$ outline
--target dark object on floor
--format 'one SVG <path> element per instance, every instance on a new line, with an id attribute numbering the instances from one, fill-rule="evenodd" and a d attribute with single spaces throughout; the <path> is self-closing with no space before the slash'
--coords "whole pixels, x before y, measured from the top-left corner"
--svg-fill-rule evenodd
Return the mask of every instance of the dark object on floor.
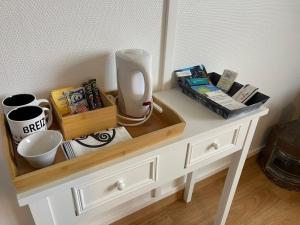
<path id="1" fill-rule="evenodd" d="M 266 146 L 260 154 L 258 160 L 260 165 L 265 173 L 272 181 L 280 186 L 289 190 L 300 191 L 300 120 L 299 119 L 290 122 L 273 127 Z"/>

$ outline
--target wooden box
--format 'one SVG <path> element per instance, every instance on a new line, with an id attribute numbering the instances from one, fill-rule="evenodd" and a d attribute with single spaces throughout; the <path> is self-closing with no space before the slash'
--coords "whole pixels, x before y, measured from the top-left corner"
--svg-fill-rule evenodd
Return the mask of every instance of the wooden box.
<path id="1" fill-rule="evenodd" d="M 162 112 L 154 110 L 149 120 L 145 123 L 139 126 L 126 128 L 132 137 L 132 139 L 109 146 L 104 147 L 99 151 L 95 151 L 71 160 L 66 159 L 61 149 L 59 149 L 56 155 L 55 161 L 53 165 L 40 169 L 35 169 L 30 166 L 25 159 L 17 154 L 12 142 L 11 135 L 3 114 L 0 114 L 0 126 L 3 136 L 3 150 L 9 169 L 11 179 L 18 193 L 20 193 L 63 178 L 80 171 L 96 166 L 105 164 L 114 160 L 118 161 L 143 152 L 154 150 L 152 146 L 158 143 L 180 135 L 183 131 L 185 126 L 185 122 L 181 116 L 158 99 L 153 96 L 153 100 L 161 107 Z"/>
<path id="2" fill-rule="evenodd" d="M 87 135 L 95 132 L 110 128 L 116 127 L 117 123 L 116 112 L 116 106 L 113 102 L 108 99 L 104 93 L 100 91 L 101 98 L 104 105 L 104 107 L 99 109 L 94 110 L 77 114 L 69 115 L 61 115 L 55 103 L 51 97 L 50 99 L 53 106 L 54 115 L 56 118 L 58 125 L 62 132 L 65 140 L 69 140 L 83 135 Z"/>

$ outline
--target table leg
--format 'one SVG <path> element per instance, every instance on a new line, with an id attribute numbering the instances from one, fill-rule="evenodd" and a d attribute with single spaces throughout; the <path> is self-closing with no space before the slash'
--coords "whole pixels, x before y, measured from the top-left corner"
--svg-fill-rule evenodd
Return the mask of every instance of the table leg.
<path id="1" fill-rule="evenodd" d="M 159 198 L 161 196 L 162 192 L 162 188 L 160 187 L 157 188 L 153 190 L 152 191 L 152 197 L 155 198 Z"/>
<path id="2" fill-rule="evenodd" d="M 251 143 L 256 127 L 258 120 L 258 118 L 252 120 L 248 128 L 247 136 L 246 137 L 242 150 L 239 151 L 234 153 L 233 156 L 229 169 L 221 197 L 217 214 L 214 225 L 224 225 L 228 216 L 232 201 L 236 190 L 241 173 L 250 147 Z"/>
<path id="3" fill-rule="evenodd" d="M 30 204 L 29 203 L 29 207 L 35 223 L 37 225 L 55 225 L 54 217 L 53 216 L 50 203 L 48 198 L 46 198 L 39 201 L 34 202 Z"/>
<path id="4" fill-rule="evenodd" d="M 184 196 L 183 198 L 186 203 L 189 203 L 191 200 L 193 192 L 195 181 L 196 174 L 194 171 L 190 173 L 187 176 L 187 178 L 184 191 Z"/>

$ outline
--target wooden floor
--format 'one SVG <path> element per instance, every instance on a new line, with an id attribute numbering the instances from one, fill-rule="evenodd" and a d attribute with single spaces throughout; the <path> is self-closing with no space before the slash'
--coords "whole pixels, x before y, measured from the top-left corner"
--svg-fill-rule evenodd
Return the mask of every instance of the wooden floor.
<path id="1" fill-rule="evenodd" d="M 254 157 L 248 159 L 244 168 L 240 181 L 227 221 L 226 225 L 300 225 L 300 192 L 291 192 L 281 188 L 270 182 L 261 171 L 256 162 Z M 198 183 L 195 187 L 192 202 L 188 204 L 184 203 L 182 200 L 174 201 L 177 198 L 182 196 L 182 192 L 164 199 L 159 202 L 145 208 L 113 224 L 116 225 L 174 225 L 212 225 L 217 208 L 219 199 L 227 171 L 223 171 L 205 180 Z"/>

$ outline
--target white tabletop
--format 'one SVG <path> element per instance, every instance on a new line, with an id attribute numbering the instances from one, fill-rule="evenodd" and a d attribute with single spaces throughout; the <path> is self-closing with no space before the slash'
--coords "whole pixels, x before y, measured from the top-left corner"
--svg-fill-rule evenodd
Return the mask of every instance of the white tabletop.
<path id="1" fill-rule="evenodd" d="M 173 139 L 167 140 L 161 143 L 157 143 L 149 148 L 134 152 L 121 157 L 115 160 L 112 160 L 94 167 L 82 171 L 37 188 L 23 193 L 19 193 L 18 196 L 19 201 L 23 204 L 27 204 L 27 199 L 34 194 L 37 194 L 41 196 L 47 195 L 49 189 L 58 185 L 91 173 L 96 172 L 100 169 L 114 164 L 118 162 L 123 161 L 137 155 L 163 147 L 170 144 L 174 144 L 197 135 L 217 129 L 228 126 L 232 126 L 235 122 L 238 123 L 245 119 L 251 119 L 251 117 L 257 117 L 262 116 L 268 113 L 268 108 L 262 107 L 246 115 L 241 115 L 241 116 L 226 120 L 219 115 L 211 111 L 200 103 L 199 103 L 182 93 L 180 89 L 172 89 L 164 91 L 157 92 L 153 95 L 180 114 L 186 122 L 186 126 L 182 135 Z"/>
<path id="2" fill-rule="evenodd" d="M 225 119 L 216 113 L 211 111 L 206 107 L 200 103 L 187 96 L 178 88 L 168 90 L 159 92 L 157 92 L 153 95 L 158 98 L 173 109 L 179 114 L 181 115 L 186 122 L 186 127 L 182 136 L 182 138 L 188 138 L 201 133 L 214 130 L 221 127 L 225 127 L 230 125 L 241 120 L 248 119 L 252 117 L 262 116 L 268 114 L 268 108 L 263 106 L 258 109 L 251 112 L 246 113 L 230 119 Z"/>

